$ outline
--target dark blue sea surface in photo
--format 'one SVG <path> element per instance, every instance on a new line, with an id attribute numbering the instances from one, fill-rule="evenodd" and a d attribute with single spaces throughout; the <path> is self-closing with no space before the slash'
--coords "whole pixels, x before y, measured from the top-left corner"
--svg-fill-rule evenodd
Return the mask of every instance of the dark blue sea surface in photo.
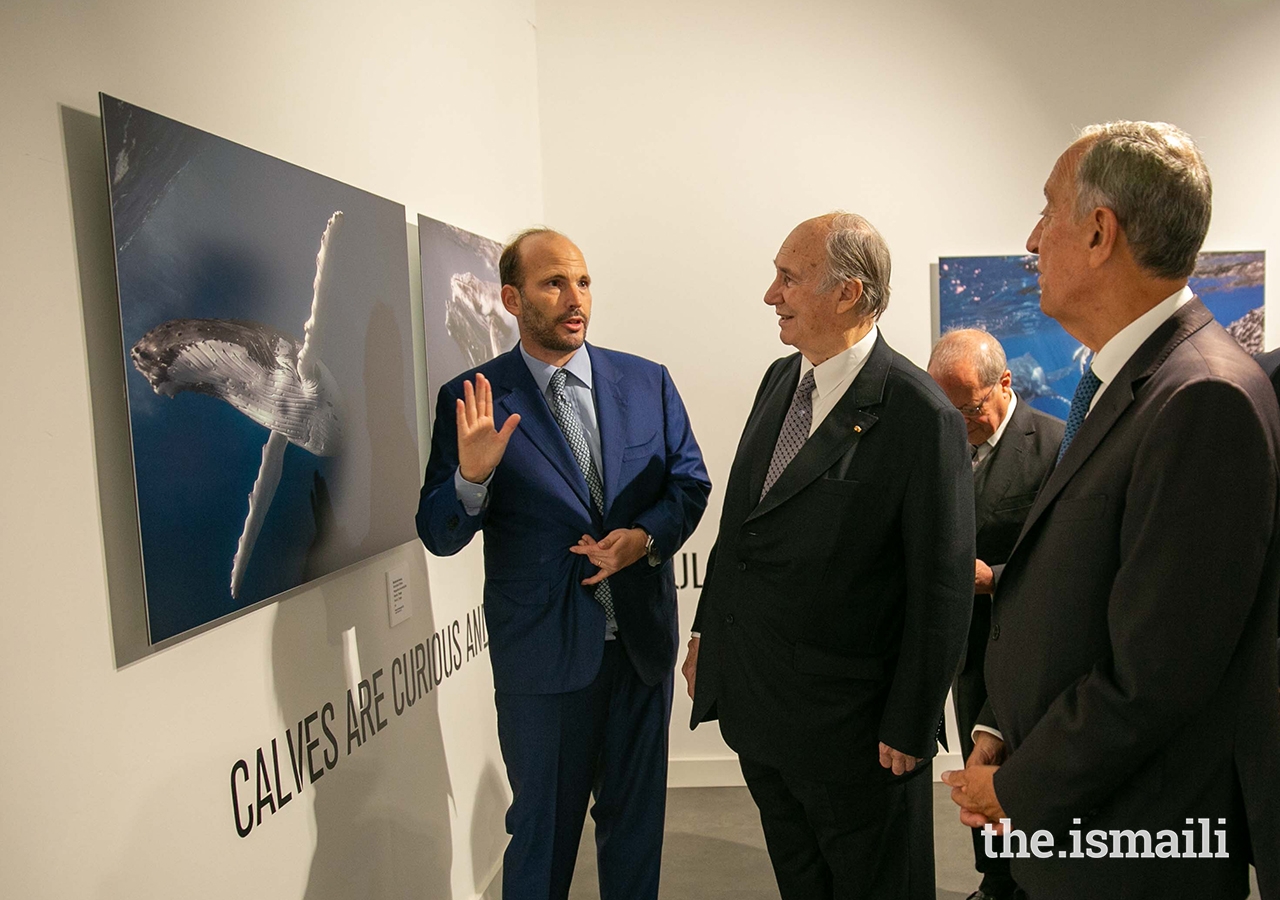
<path id="1" fill-rule="evenodd" d="M 1005 347 L 1016 391 L 1038 409 L 1065 419 L 1076 384 L 1092 355 L 1041 310 L 1035 255 L 976 257 L 950 257 L 939 259 L 939 320 L 942 333 L 957 328 L 983 328 L 997 337 Z M 1261 336 L 1265 253 L 1260 252 L 1202 253 L 1189 284 L 1225 328 L 1253 314 L 1257 323 L 1247 320 L 1238 329 Z M 1260 345 L 1245 348 L 1253 352 L 1262 349 Z"/>

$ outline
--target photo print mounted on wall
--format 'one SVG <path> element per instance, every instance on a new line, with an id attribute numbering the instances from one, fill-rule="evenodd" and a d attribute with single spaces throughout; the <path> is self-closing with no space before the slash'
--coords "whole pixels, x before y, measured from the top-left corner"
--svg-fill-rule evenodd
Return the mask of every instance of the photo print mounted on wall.
<path id="1" fill-rule="evenodd" d="M 418 222 L 428 383 L 432 405 L 441 386 L 462 372 L 479 365 L 514 347 L 518 337 L 516 319 L 502 306 L 498 266 L 503 244 L 440 221 L 419 215 Z"/>
<path id="2" fill-rule="evenodd" d="M 415 538 L 413 519 L 420 484 L 404 206 L 101 94 L 149 639 L 153 645 L 211 623 Z"/>
<path id="3" fill-rule="evenodd" d="M 1065 420 L 1078 380 L 1091 361 L 1092 353 L 1041 311 L 1035 255 L 940 258 L 938 266 L 939 325 L 941 333 L 960 328 L 982 328 L 997 337 L 1005 348 L 1014 389 L 1036 408 Z M 1200 252 L 1189 286 L 1218 320 L 1250 355 L 1263 350 L 1265 251 L 1245 252 Z"/>

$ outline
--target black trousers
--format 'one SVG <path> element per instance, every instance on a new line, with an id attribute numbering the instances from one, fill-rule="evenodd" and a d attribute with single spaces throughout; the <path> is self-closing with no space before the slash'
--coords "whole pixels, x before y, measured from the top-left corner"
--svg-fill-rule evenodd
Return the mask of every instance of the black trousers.
<path id="1" fill-rule="evenodd" d="M 936 897 L 933 850 L 932 785 L 928 763 L 919 774 L 902 782 L 847 785 L 817 781 L 745 758 L 739 760 L 748 787 L 760 811 L 763 830 L 782 900 L 932 900 Z"/>

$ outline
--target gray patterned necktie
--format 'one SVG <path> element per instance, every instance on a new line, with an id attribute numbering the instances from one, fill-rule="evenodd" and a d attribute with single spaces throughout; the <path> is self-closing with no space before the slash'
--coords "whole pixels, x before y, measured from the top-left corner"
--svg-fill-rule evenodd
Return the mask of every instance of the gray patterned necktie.
<path id="1" fill-rule="evenodd" d="M 785 470 L 808 438 L 812 423 L 812 395 L 816 387 L 814 369 L 810 369 L 800 381 L 796 389 L 777 440 L 761 494 L 761 500 Z"/>
<path id="2" fill-rule="evenodd" d="M 567 373 L 562 367 L 553 373 L 550 382 L 552 393 L 551 411 L 571 450 L 588 486 L 592 502 L 598 512 L 603 513 L 603 487 L 580 422 L 566 392 Z M 610 619 L 615 617 L 611 590 L 607 578 L 595 585 L 594 595 Z"/>

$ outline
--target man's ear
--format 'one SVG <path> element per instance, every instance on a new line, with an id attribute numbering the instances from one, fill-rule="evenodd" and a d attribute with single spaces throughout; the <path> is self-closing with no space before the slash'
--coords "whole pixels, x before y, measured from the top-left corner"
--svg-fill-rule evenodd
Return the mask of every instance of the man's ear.
<path id="1" fill-rule="evenodd" d="M 1091 228 L 1089 247 L 1089 263 L 1092 268 L 1098 268 L 1109 260 L 1114 252 L 1122 234 L 1115 211 L 1106 207 L 1098 207 L 1093 210 L 1089 220 Z"/>
<path id="2" fill-rule="evenodd" d="M 844 282 L 836 308 L 838 313 L 845 313 L 855 308 L 863 294 L 863 283 L 860 279 L 854 278 Z"/>
<path id="3" fill-rule="evenodd" d="M 511 284 L 501 286 L 501 297 L 502 303 L 505 309 L 514 316 L 518 318 L 521 312 L 520 305 L 520 292 Z"/>

